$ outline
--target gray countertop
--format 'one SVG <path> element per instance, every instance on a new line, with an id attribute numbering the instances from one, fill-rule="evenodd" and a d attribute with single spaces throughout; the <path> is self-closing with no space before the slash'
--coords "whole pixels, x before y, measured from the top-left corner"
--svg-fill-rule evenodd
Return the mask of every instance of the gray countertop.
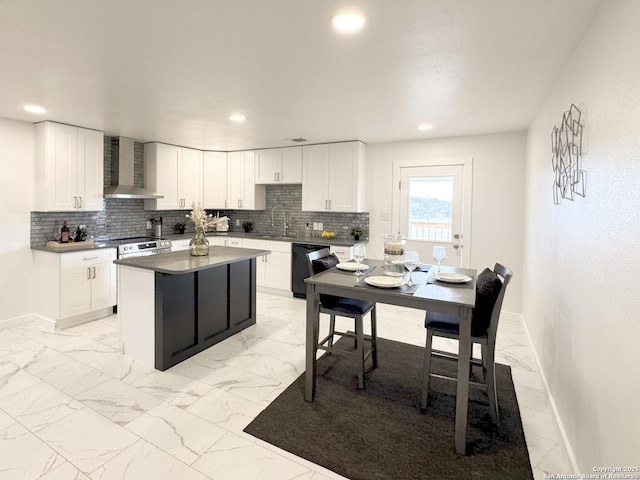
<path id="1" fill-rule="evenodd" d="M 93 244 L 87 244 L 83 242 L 78 242 L 72 246 L 66 247 L 63 249 L 52 247 L 45 245 L 36 245 L 31 247 L 32 250 L 36 250 L 41 251 L 59 254 L 69 253 L 81 251 L 100 249 L 107 248 L 116 248 L 115 244 L 107 242 L 97 242 Z"/>
<path id="2" fill-rule="evenodd" d="M 155 271 L 160 273 L 173 274 L 184 274 L 250 259 L 269 254 L 269 250 L 260 250 L 243 248 L 216 246 L 209 247 L 209 256 L 191 256 L 188 250 L 166 253 L 156 255 L 142 256 L 115 260 L 114 263 L 125 266 Z"/>
<path id="3" fill-rule="evenodd" d="M 357 241 L 352 238 L 342 238 L 324 239 L 320 237 L 308 237 L 286 236 L 271 235 L 230 231 L 231 232 L 207 232 L 207 237 L 230 237 L 261 240 L 278 241 L 293 243 L 313 244 L 320 245 L 349 246 L 368 241 L 368 239 L 363 238 Z M 96 243 L 89 245 L 78 242 L 77 246 L 68 247 L 63 250 L 43 245 L 36 245 L 31 247 L 32 250 L 36 250 L 54 253 L 65 253 L 106 248 L 114 248 L 117 246 L 108 240 L 96 240 Z M 184 239 L 191 239 L 194 233 L 186 233 L 184 234 L 169 234 L 161 235 L 163 239 L 177 240 Z"/>
<path id="4" fill-rule="evenodd" d="M 307 237 L 301 236 L 288 236 L 240 232 L 235 231 L 221 232 L 211 231 L 206 234 L 207 237 L 213 237 L 217 236 L 224 237 L 231 237 L 247 239 L 280 241 L 292 243 L 344 246 L 352 246 L 356 244 L 369 241 L 363 238 L 357 241 L 352 238 L 341 238 L 325 239 L 318 236 Z M 174 240 L 188 238 L 192 238 L 193 233 L 187 233 L 183 234 L 175 234 L 163 235 L 163 238 Z"/>

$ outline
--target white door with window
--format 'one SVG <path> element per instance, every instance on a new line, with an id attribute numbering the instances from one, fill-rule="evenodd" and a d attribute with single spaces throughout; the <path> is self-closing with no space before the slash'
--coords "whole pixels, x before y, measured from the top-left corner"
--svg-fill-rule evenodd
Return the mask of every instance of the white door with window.
<path id="1" fill-rule="evenodd" d="M 470 241 L 471 182 L 471 165 L 464 163 L 418 165 L 412 164 L 398 165 L 394 167 L 394 174 L 398 180 L 398 190 L 394 223 L 399 233 L 407 236 L 406 251 L 414 250 L 419 252 L 421 263 L 436 263 L 432 257 L 433 246 L 440 245 L 445 246 L 447 258 L 441 263 L 445 265 L 466 267 L 470 264 L 470 252 L 463 247 Z"/>

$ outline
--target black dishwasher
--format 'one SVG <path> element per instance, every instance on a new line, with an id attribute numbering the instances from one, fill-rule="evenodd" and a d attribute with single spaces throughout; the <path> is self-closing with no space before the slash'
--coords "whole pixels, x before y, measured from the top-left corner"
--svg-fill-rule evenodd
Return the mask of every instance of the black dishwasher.
<path id="1" fill-rule="evenodd" d="M 306 285 L 303 280 L 309 276 L 309 270 L 306 255 L 307 253 L 323 249 L 328 247 L 328 245 L 294 243 L 292 243 L 292 259 L 291 282 L 291 288 L 294 297 L 301 298 L 306 298 Z"/>

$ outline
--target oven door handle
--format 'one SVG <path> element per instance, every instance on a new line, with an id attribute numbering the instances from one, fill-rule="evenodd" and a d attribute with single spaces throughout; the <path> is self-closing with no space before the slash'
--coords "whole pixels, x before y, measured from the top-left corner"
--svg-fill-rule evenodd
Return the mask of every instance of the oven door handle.
<path id="1" fill-rule="evenodd" d="M 121 255 L 120 258 L 138 257 L 143 256 L 148 256 L 155 255 L 162 252 L 158 251 L 149 251 L 143 252 L 145 251 L 141 252 L 138 252 Z"/>

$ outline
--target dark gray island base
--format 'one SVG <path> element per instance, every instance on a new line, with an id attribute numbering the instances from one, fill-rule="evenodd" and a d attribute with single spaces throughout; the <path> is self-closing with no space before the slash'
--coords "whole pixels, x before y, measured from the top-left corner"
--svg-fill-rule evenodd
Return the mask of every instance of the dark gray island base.
<path id="1" fill-rule="evenodd" d="M 256 258 L 269 253 L 269 251 L 217 246 L 210 248 L 209 257 L 193 257 L 186 251 L 116 260 L 118 267 L 118 314 L 124 353 L 154 365 L 157 370 L 166 370 L 172 366 L 256 323 Z"/>

